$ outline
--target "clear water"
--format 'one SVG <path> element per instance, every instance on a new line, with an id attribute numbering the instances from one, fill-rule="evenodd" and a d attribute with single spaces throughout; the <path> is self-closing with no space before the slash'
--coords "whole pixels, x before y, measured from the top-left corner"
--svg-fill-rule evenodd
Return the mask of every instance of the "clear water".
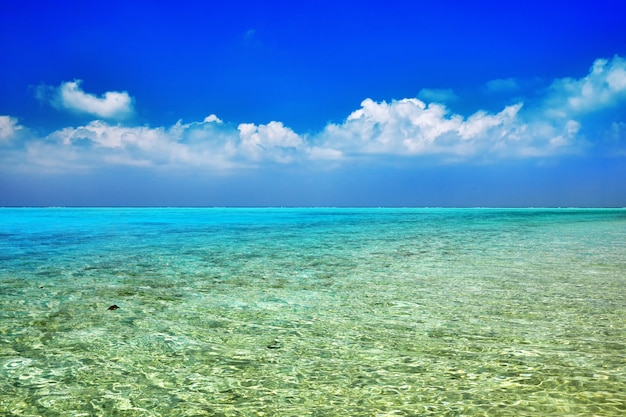
<path id="1" fill-rule="evenodd" d="M 584 415 L 619 416 L 626 415 L 626 210 L 366 209 L 0 209 L 0 416 L 475 416 L 551 416 Z"/>

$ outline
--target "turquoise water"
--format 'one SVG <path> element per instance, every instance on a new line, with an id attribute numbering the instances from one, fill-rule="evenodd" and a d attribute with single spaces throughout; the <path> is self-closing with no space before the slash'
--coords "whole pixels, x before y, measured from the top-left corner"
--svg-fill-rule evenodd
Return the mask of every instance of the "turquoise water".
<path id="1" fill-rule="evenodd" d="M 18 416 L 566 416 L 583 415 L 616 416 L 626 415 L 626 210 L 470 209 L 0 209 L 0 416 Z"/>

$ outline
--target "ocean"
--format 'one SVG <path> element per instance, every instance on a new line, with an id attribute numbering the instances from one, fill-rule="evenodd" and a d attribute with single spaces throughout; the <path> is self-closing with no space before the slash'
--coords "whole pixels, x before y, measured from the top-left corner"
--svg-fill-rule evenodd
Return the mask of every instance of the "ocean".
<path id="1" fill-rule="evenodd" d="M 0 208 L 0 416 L 606 416 L 626 415 L 626 209 L 198 208 Z"/>

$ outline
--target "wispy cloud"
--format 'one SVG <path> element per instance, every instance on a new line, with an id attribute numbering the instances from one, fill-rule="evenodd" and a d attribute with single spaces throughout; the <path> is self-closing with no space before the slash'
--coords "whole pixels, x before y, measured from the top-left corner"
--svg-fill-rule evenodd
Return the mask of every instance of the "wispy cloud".
<path id="1" fill-rule="evenodd" d="M 245 39 L 249 39 L 253 38 L 256 34 L 256 29 L 252 28 L 250 29 L 248 29 L 243 35 L 243 36 Z"/>
<path id="2" fill-rule="evenodd" d="M 62 83 L 59 87 L 41 86 L 37 89 L 37 97 L 41 100 L 47 102 L 57 108 L 74 112 L 92 115 L 98 118 L 119 120 L 127 118 L 134 113 L 133 102 L 133 98 L 126 92 L 109 91 L 104 93 L 101 97 L 85 92 L 81 87 L 82 80 L 75 80 Z"/>
<path id="3" fill-rule="evenodd" d="M 487 91 L 491 92 L 500 93 L 505 93 L 514 92 L 520 89 L 520 86 L 517 80 L 513 78 L 507 78 L 505 79 L 496 79 L 488 81 L 485 86 Z"/>
<path id="4" fill-rule="evenodd" d="M 458 96 L 457 96 L 452 89 L 437 89 L 425 88 L 419 91 L 417 96 L 418 98 L 427 102 L 432 102 L 445 103 L 454 101 L 458 100 Z"/>
<path id="5" fill-rule="evenodd" d="M 63 128 L 42 137 L 35 137 L 12 117 L 0 115 L 0 141 L 15 139 L 18 129 L 31 135 L 23 143 L 22 159 L 32 166 L 58 170 L 86 169 L 111 165 L 125 165 L 155 167 L 186 167 L 222 170 L 257 167 L 267 164 L 290 164 L 323 161 L 348 163 L 353 159 L 402 158 L 428 155 L 434 162 L 485 162 L 513 158 L 549 157 L 584 152 L 592 146 L 606 146 L 616 155 L 624 154 L 625 112 L 616 112 L 622 116 L 598 122 L 585 117 L 609 109 L 623 109 L 626 102 L 626 59 L 617 57 L 595 61 L 588 74 L 581 78 L 567 78 L 554 80 L 542 96 L 525 103 L 523 99 L 496 112 L 480 110 L 466 117 L 453 112 L 443 103 L 412 98 L 378 102 L 368 98 L 341 123 L 331 123 L 319 132 L 301 135 L 277 120 L 265 124 L 243 123 L 236 125 L 223 121 L 213 113 L 201 121 L 188 123 L 179 122 L 169 127 L 125 126 L 115 123 L 115 118 L 132 112 L 132 101 L 127 93 L 108 92 L 101 99 L 81 91 L 79 81 L 64 83 L 56 90 L 63 106 L 112 120 L 95 120 L 83 126 Z M 422 90 L 422 97 L 442 93 L 440 98 L 453 97 L 451 90 Z M 491 84 L 494 89 L 514 89 L 513 81 L 502 80 Z M 14 150 L 10 158 L 6 154 L 0 156 L 5 166 L 11 165 L 15 155 Z"/>

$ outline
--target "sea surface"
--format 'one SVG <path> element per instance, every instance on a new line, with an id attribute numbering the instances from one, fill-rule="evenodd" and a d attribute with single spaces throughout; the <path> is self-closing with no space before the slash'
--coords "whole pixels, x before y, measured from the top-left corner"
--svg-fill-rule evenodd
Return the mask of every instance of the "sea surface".
<path id="1" fill-rule="evenodd" d="M 274 209 L 0 208 L 0 416 L 619 416 L 626 415 L 626 209 L 420 209 L 278 208 Z"/>

